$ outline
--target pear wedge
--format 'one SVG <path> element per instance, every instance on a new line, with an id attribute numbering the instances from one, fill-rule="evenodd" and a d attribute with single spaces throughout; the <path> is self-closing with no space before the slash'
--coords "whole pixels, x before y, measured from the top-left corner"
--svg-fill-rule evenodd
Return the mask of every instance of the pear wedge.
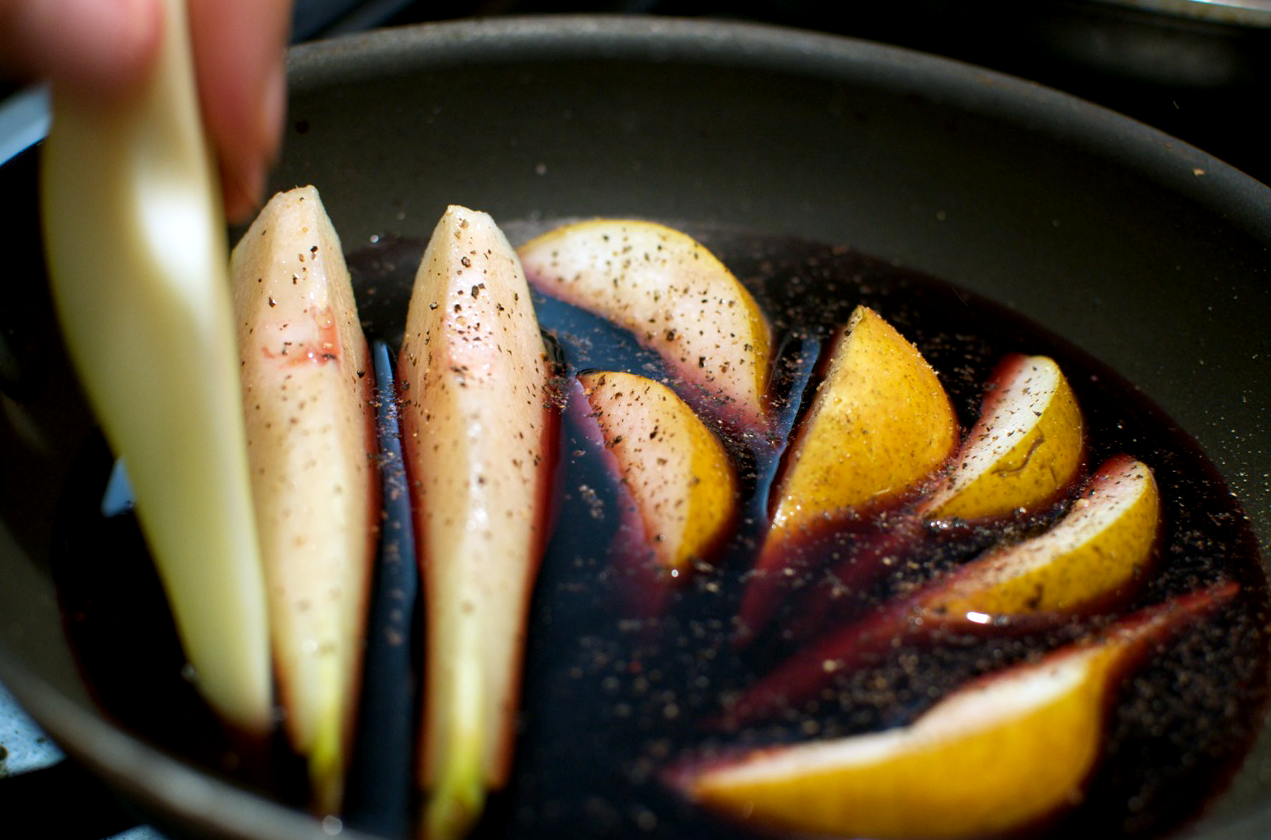
<path id="1" fill-rule="evenodd" d="M 919 508 L 925 519 L 974 521 L 1035 510 L 1058 496 L 1075 479 L 1081 468 L 1084 450 L 1084 423 L 1076 397 L 1058 365 L 1049 357 L 1016 355 L 1004 360 L 990 380 L 979 417 L 945 477 Z"/>
<path id="2" fill-rule="evenodd" d="M 839 739 L 763 748 L 712 762 L 687 763 L 669 773 L 669 782 L 700 805 L 753 827 L 803 835 L 950 838 L 981 837 L 1015 830 L 1051 815 L 1080 800 L 1087 780 L 1099 758 L 1110 697 L 1120 678 L 1166 637 L 1226 602 L 1238 588 L 1228 583 L 1147 608 L 1118 622 L 1097 638 L 1061 649 L 1032 664 L 1019 665 L 975 681 L 943 699 L 908 726 Z"/>
<path id="3" fill-rule="evenodd" d="M 619 558 L 631 568 L 642 592 L 632 601 L 656 610 L 657 593 L 674 581 L 687 579 L 695 563 L 717 546 L 736 513 L 737 484 L 734 468 L 723 445 L 684 401 L 666 386 L 636 374 L 620 372 L 588 372 L 577 376 L 585 406 L 579 424 L 588 427 L 587 436 L 599 447 L 616 478 L 626 520 L 620 528 Z"/>
<path id="4" fill-rule="evenodd" d="M 859 305 L 835 342 L 827 373 L 821 382 L 789 448 L 772 503 L 772 521 L 740 610 L 743 626 L 754 632 L 764 625 L 781 596 L 779 583 L 797 556 L 790 544 L 832 522 L 901 501 L 946 462 L 955 450 L 958 434 L 957 420 L 948 397 L 936 375 L 919 351 L 873 310 Z"/>
<path id="5" fill-rule="evenodd" d="M 505 786 L 510 769 L 528 604 L 546 538 L 549 479 L 554 467 L 558 415 L 548 389 L 551 370 L 523 272 L 514 250 L 489 215 L 452 205 L 433 231 L 417 274 L 398 365 L 403 401 L 401 415 L 408 472 L 416 499 L 417 535 L 425 600 L 426 672 L 424 689 L 421 782 L 431 792 L 422 821 L 429 838 L 462 836 L 481 813 L 487 790 Z"/>
<path id="6" fill-rule="evenodd" d="M 902 495 L 949 459 L 957 439 L 957 422 L 950 402 L 937 377 L 917 349 L 873 310 L 862 306 L 855 310 L 833 352 L 830 366 L 796 435 L 776 497 L 771 537 L 778 538 L 842 511 L 861 510 Z"/>
<path id="7" fill-rule="evenodd" d="M 323 813 L 339 812 L 360 679 L 366 606 L 378 518 L 371 364 L 339 238 L 313 186 L 278 194 L 268 202 L 233 251 L 231 262 L 251 479 L 268 597 L 272 646 L 285 730 L 294 751 L 307 758 L 315 809 Z"/>
<path id="8" fill-rule="evenodd" d="M 1161 519 L 1159 491 L 1150 469 L 1141 462 L 1123 455 L 1107 460 L 1065 517 L 1050 529 L 1028 540 L 992 549 L 915 593 L 808 644 L 745 692 L 729 710 L 725 721 L 730 728 L 767 717 L 813 698 L 836 674 L 866 665 L 900 644 L 916 643 L 951 631 L 972 636 L 1005 631 L 998 623 L 1005 619 L 1033 630 L 1066 621 L 1074 614 L 1086 614 L 1125 602 L 1134 592 L 1153 558 Z"/>
<path id="9" fill-rule="evenodd" d="M 1161 518 L 1159 491 L 1151 470 L 1142 462 L 1122 454 L 1109 459 L 1092 477 L 1088 487 L 1058 524 L 1036 537 L 991 551 L 968 564 L 920 600 L 923 611 L 932 615 L 981 622 L 998 617 L 1050 611 L 1070 611 L 1116 597 L 1143 575 L 1154 551 Z"/>
<path id="10" fill-rule="evenodd" d="M 74 98 L 55 87 L 52 97 L 52 125 L 41 158 L 41 209 L 51 289 L 67 346 L 87 396 L 113 451 L 126 462 L 142 530 L 169 602 L 179 637 L 203 698 L 230 726 L 263 736 L 272 727 L 272 685 L 265 594 L 252 506 L 229 288 L 225 226 L 215 172 L 201 128 L 184 3 L 167 0 L 159 56 L 150 75 L 127 101 L 107 103 Z"/>
<path id="11" fill-rule="evenodd" d="M 751 295 L 710 251 L 686 234 L 660 224 L 630 219 L 598 219 L 567 225 L 533 239 L 517 249 L 530 283 L 543 293 L 606 318 L 632 332 L 640 342 L 657 352 L 686 387 L 681 395 L 698 410 L 753 431 L 766 431 L 769 425 L 765 403 L 769 377 L 772 335 L 766 318 Z"/>

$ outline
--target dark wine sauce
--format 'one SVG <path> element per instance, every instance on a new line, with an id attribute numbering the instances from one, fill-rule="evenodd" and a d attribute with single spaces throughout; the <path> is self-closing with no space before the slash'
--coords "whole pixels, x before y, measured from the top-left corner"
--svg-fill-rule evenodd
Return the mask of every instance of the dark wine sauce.
<path id="1" fill-rule="evenodd" d="M 563 422 L 556 523 L 534 594 L 524 675 L 522 723 L 512 786 L 493 798 L 477 833 L 485 837 L 746 837 L 745 828 L 723 823 L 671 794 L 660 775 L 686 753 L 853 734 L 907 723 L 969 678 L 1035 657 L 1117 616 L 1224 579 L 1241 583 L 1241 594 L 1221 614 L 1187 629 L 1124 682 L 1116 696 L 1102 758 L 1082 805 L 1021 833 L 1026 836 L 1066 836 L 1075 832 L 1154 837 L 1193 817 L 1226 784 L 1259 730 L 1267 695 L 1268 588 L 1255 537 L 1221 478 L 1186 434 L 1115 372 L 1013 312 L 955 287 L 840 247 L 744 232 L 683 226 L 713 249 L 758 298 L 775 325 L 774 408 L 780 418 L 775 442 L 717 427 L 738 465 L 743 497 L 736 527 L 725 545 L 674 587 L 656 616 L 633 609 L 627 574 L 610 552 L 618 502 L 615 482 L 578 430 Z M 724 705 L 797 648 L 801 638 L 788 630 L 802 594 L 820 585 L 865 532 L 885 530 L 887 521 L 855 524 L 819 549 L 821 558 L 790 584 L 786 611 L 750 646 L 735 646 L 737 606 L 765 525 L 768 489 L 779 467 L 780 445 L 814 384 L 818 353 L 859 302 L 870 306 L 914 342 L 939 375 L 966 430 L 976 420 L 986 380 L 1004 354 L 1049 354 L 1065 371 L 1085 414 L 1089 432 L 1088 472 L 1116 453 L 1127 452 L 1151 466 L 1161 487 L 1164 521 L 1159 558 L 1133 598 L 1112 614 L 1075 619 L 1044 632 L 1005 627 L 999 635 L 945 636 L 936 643 L 901 645 L 881 662 L 839 676 L 813 704 L 736 732 L 716 725 Z M 160 588 L 131 515 L 102 516 L 99 502 L 111 460 L 101 443 L 85 455 L 80 475 L 68 488 L 55 571 L 71 640 L 97 699 L 123 726 L 194 763 L 298 808 L 306 799 L 303 765 L 279 742 L 251 745 L 222 731 L 182 674 L 182 660 Z M 348 256 L 366 333 L 397 347 L 423 242 L 386 236 Z M 666 381 L 662 362 L 620 329 L 535 293 L 540 324 L 560 348 L 570 376 L 584 369 L 623 369 Z M 1036 518 L 957 534 L 906 557 L 873 584 L 848 593 L 821 631 L 973 556 L 993 541 L 1031 534 L 1063 514 L 1063 502 Z M 514 243 L 548 226 L 506 225 Z"/>

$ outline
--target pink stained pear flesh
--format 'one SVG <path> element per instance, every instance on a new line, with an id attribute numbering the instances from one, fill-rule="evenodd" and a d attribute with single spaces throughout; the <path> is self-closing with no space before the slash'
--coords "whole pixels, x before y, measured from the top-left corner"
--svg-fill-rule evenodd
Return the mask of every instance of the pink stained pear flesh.
<path id="1" fill-rule="evenodd" d="M 399 359 L 404 447 L 416 510 L 427 640 L 420 775 L 428 796 L 422 821 L 429 838 L 461 837 L 479 817 L 488 791 L 506 785 L 510 768 L 529 600 L 546 539 L 549 476 L 553 470 L 556 418 L 549 390 L 550 367 L 518 256 L 489 215 L 452 205 L 436 225 L 417 273 Z"/>

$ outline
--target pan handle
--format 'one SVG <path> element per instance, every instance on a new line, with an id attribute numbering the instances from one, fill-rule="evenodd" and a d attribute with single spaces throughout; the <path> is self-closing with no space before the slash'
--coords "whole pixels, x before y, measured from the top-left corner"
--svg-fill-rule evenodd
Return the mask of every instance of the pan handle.
<path id="1" fill-rule="evenodd" d="M 0 778 L 0 834 L 13 837 L 55 837 L 70 840 L 97 840 L 115 835 L 138 825 L 141 821 L 125 808 L 121 801 L 102 784 L 72 760 L 65 758 L 52 765 Z"/>

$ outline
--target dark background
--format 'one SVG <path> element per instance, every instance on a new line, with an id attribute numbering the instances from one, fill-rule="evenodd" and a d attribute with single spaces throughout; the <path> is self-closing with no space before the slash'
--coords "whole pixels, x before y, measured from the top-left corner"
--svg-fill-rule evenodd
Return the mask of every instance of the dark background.
<path id="1" fill-rule="evenodd" d="M 1263 115 L 1271 101 L 1271 0 L 1222 0 L 1207 4 L 1178 1 L 1154 4 L 1174 12 L 1148 11 L 1145 0 L 962 0 L 890 0 L 878 3 L 829 3 L 810 0 L 606 0 L 487 0 L 446 5 L 447 16 L 595 12 L 743 19 L 824 31 L 909 47 L 995 69 L 1058 88 L 1145 122 L 1204 150 L 1266 183 L 1271 183 L 1271 129 Z M 439 4 L 398 0 L 362 3 L 362 11 L 381 14 L 392 25 L 437 19 Z"/>

